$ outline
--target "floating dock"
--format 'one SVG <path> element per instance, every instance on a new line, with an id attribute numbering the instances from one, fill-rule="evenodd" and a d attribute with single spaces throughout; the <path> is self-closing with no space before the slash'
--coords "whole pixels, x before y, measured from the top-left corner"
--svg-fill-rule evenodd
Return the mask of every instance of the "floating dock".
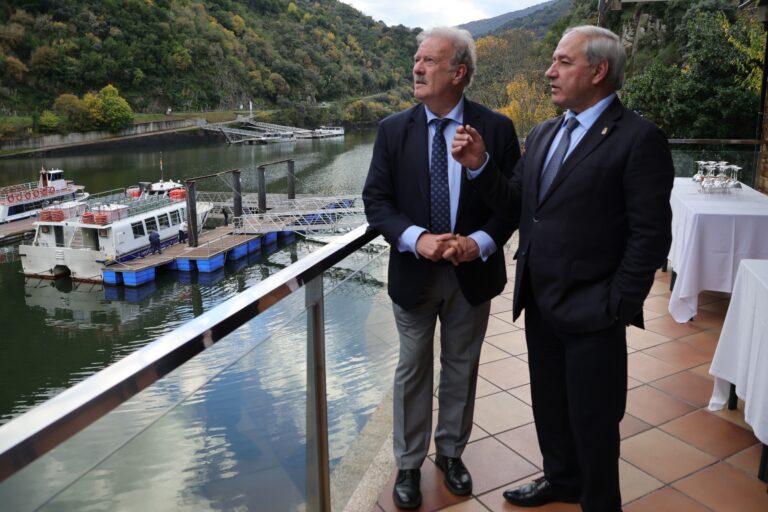
<path id="1" fill-rule="evenodd" d="M 102 268 L 103 281 L 105 285 L 136 287 L 155 280 L 158 271 L 173 270 L 188 272 L 212 273 L 222 268 L 227 260 L 238 260 L 269 245 L 274 244 L 280 239 L 290 242 L 296 235 L 291 231 L 271 232 L 264 234 L 240 234 L 232 233 L 232 227 L 219 227 L 212 230 L 206 230 L 201 234 L 198 248 L 177 243 L 165 246 L 161 253 L 109 265 Z"/>

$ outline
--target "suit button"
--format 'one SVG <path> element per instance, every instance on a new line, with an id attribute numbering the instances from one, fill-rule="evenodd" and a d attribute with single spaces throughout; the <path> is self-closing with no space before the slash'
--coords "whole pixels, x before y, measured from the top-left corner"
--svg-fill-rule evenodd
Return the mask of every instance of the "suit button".
<path id="1" fill-rule="evenodd" d="M 540 220 L 539 218 L 535 217 L 533 217 L 533 221 L 534 223 L 538 223 Z"/>

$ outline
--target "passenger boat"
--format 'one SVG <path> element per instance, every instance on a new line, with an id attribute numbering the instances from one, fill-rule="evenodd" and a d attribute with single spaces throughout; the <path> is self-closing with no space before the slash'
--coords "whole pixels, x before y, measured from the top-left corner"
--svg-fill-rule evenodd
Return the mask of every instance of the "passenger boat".
<path id="1" fill-rule="evenodd" d="M 37 182 L 31 182 L 8 186 L 0 188 L 0 224 L 29 217 L 35 215 L 45 206 L 57 201 L 67 201 L 86 198 L 88 194 L 83 191 L 84 187 L 65 180 L 62 169 L 48 169 L 42 168 Z"/>
<path id="2" fill-rule="evenodd" d="M 26 276 L 52 279 L 69 274 L 74 281 L 103 282 L 102 269 L 108 265 L 148 255 L 150 251 L 149 234 L 153 229 L 159 232 L 162 246 L 167 246 L 178 242 L 178 225 L 187 219 L 186 191 L 180 183 L 162 181 L 124 190 L 105 192 L 93 196 L 86 201 L 72 201 L 43 209 L 40 213 L 36 226 L 35 236 L 30 244 L 22 244 L 19 248 L 23 272 Z M 202 227 L 213 206 L 210 202 L 197 201 L 197 226 Z"/>

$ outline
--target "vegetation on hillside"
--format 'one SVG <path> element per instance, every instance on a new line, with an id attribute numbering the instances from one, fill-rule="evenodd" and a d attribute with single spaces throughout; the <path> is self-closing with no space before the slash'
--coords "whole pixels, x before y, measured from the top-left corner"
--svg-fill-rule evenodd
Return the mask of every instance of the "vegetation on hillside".
<path id="1" fill-rule="evenodd" d="M 388 27 L 335 0 L 5 0 L 0 7 L 0 113 L 31 112 L 50 106 L 61 93 L 79 96 L 102 89 L 106 84 L 113 84 L 136 111 L 192 110 L 234 108 L 251 100 L 257 105 L 272 106 L 285 102 L 312 104 L 387 91 L 410 80 L 411 58 L 415 50 L 415 31 L 402 26 Z"/>

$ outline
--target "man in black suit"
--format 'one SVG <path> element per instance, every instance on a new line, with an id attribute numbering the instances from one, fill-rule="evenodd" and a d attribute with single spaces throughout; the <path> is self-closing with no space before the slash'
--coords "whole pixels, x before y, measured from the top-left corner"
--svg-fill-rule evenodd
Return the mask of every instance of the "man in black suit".
<path id="1" fill-rule="evenodd" d="M 457 127 L 469 122 L 484 134 L 490 159 L 507 178 L 520 156 L 518 142 L 511 120 L 463 97 L 463 91 L 469 84 L 475 68 L 474 42 L 467 31 L 453 28 L 436 28 L 418 35 L 420 45 L 413 61 L 414 93 L 420 104 L 381 121 L 363 194 L 368 223 L 392 245 L 389 263 L 388 286 L 400 338 L 400 355 L 394 382 L 394 451 L 398 472 L 392 499 L 400 508 L 415 508 L 421 504 L 420 469 L 429 449 L 432 425 L 433 349 L 436 321 L 440 318 L 441 366 L 439 390 L 439 412 L 435 434 L 436 464 L 444 471 L 444 483 L 452 493 L 464 495 L 472 491 L 472 478 L 460 458 L 471 432 L 479 356 L 488 321 L 490 299 L 502 291 L 507 281 L 502 247 L 513 231 L 514 223 L 495 216 L 467 182 L 467 176 L 448 150 Z M 442 253 L 451 247 L 451 261 L 444 259 Z"/>
<path id="2" fill-rule="evenodd" d="M 621 510 L 618 463 L 620 442 L 619 425 L 625 411 L 627 378 L 626 325 L 643 327 L 642 306 L 653 282 L 655 271 L 665 261 L 671 241 L 671 211 L 669 199 L 675 173 L 666 137 L 657 127 L 625 108 L 614 93 L 622 86 L 625 56 L 619 37 L 605 29 L 584 25 L 568 30 L 559 42 L 546 75 L 550 82 L 552 102 L 567 112 L 534 128 L 526 139 L 526 151 L 515 170 L 511 183 L 491 162 L 481 173 L 470 173 L 471 183 L 497 211 L 516 217 L 518 200 L 522 201 L 513 312 L 515 319 L 524 308 L 534 418 L 543 459 L 544 478 L 504 492 L 505 500 L 519 506 L 539 506 L 553 501 L 580 502 L 584 512 L 613 512 Z M 452 149 L 455 158 L 471 170 L 486 158 L 481 135 L 470 126 L 457 130 Z"/>

